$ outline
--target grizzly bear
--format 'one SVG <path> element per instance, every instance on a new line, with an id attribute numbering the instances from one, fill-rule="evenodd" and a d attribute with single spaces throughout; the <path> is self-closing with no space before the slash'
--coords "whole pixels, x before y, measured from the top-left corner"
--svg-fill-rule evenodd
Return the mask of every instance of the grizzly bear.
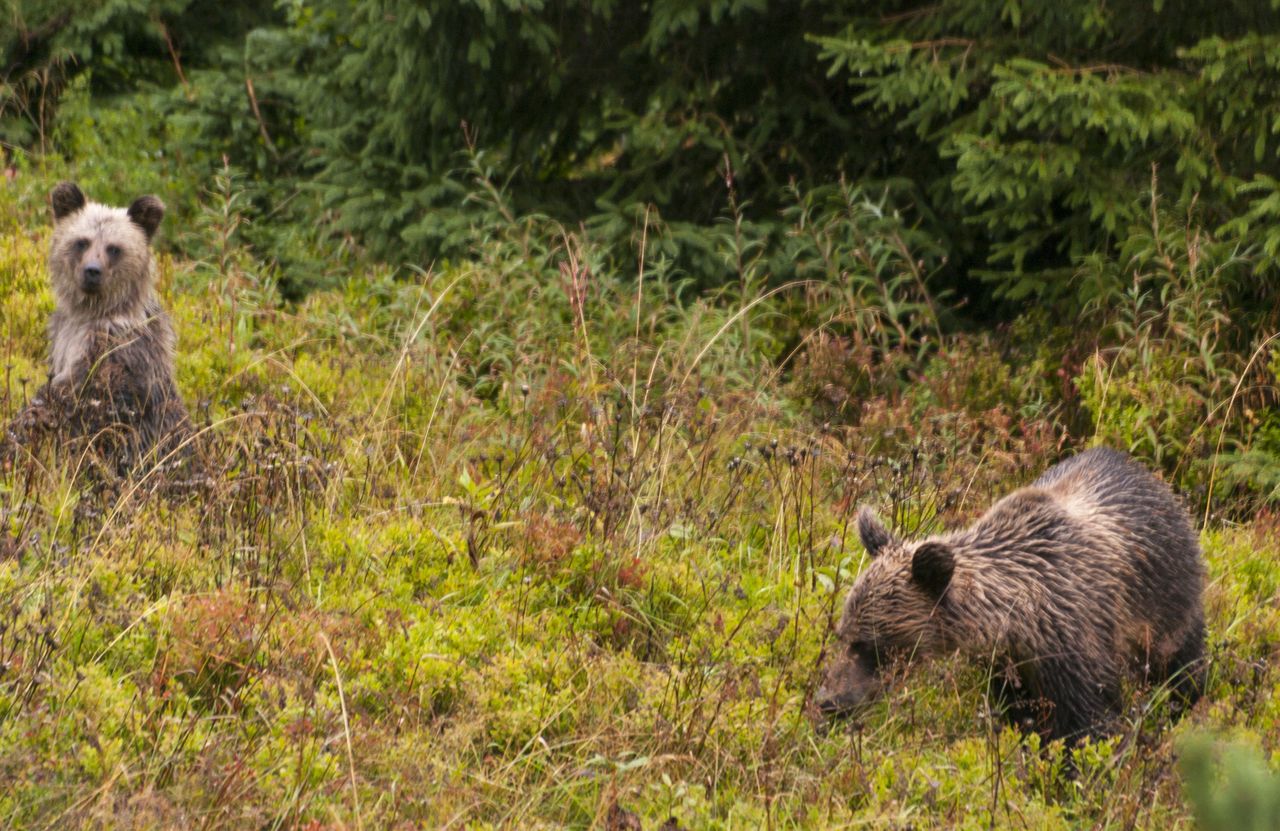
<path id="1" fill-rule="evenodd" d="M 188 417 L 174 381 L 174 329 L 158 299 L 150 245 L 164 214 L 164 204 L 155 196 L 140 196 L 125 210 L 88 201 L 78 185 L 64 181 L 51 192 L 54 226 L 49 264 L 56 305 L 49 326 L 51 365 L 50 380 L 36 394 L 10 427 L 10 438 L 26 445 L 45 436 L 85 438 L 122 473 L 147 458 L 159 462 L 181 444 L 189 429 Z"/>
<path id="2" fill-rule="evenodd" d="M 959 651 L 989 665 L 992 697 L 1014 724 L 1068 742 L 1112 732 L 1121 709 L 1125 680 L 1168 685 L 1176 707 L 1190 706 L 1200 695 L 1203 681 L 1204 624 L 1202 600 L 1204 569 L 1197 539 L 1187 513 L 1167 486 L 1126 454 L 1102 448 L 1086 451 L 1049 469 L 1036 482 L 1001 499 L 969 528 L 916 542 L 896 539 L 866 507 L 858 515 L 859 536 L 872 559 L 850 590 L 836 631 L 838 653 L 830 659 L 814 702 L 825 715 L 847 714 L 872 699 L 882 687 L 885 667 L 895 661 Z"/>

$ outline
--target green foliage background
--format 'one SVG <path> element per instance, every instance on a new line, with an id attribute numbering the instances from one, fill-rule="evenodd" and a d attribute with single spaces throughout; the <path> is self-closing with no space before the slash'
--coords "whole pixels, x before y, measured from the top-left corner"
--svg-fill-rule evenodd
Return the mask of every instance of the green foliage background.
<path id="1" fill-rule="evenodd" d="M 436 827 L 601 827 L 621 804 L 655 825 L 674 815 L 691 827 L 874 825 L 889 827 L 1213 827 L 1241 820 L 1221 794 L 1256 794 L 1273 810 L 1277 717 L 1277 509 L 1280 492 L 1280 2 L 688 0 L 231 0 L 6 0 L 0 31 L 0 312 L 7 358 L 0 417 L 20 406 L 43 371 L 48 188 L 70 177 L 104 203 L 159 192 L 171 208 L 160 239 L 162 286 L 181 333 L 179 383 L 223 469 L 200 505 L 84 491 L 69 450 L 0 472 L 0 805 L 8 824 L 110 827 Z M 1209 567 L 1210 696 L 1176 727 L 1138 696 L 1119 737 L 1074 752 L 986 731 L 980 670 L 948 663 L 901 687 L 855 728 L 824 732 L 806 712 L 837 599 L 863 561 L 847 529 L 859 501 L 881 505 L 908 534 L 962 522 L 1060 456 L 1094 443 L 1126 448 L 1169 477 L 1200 520 Z M 1207 727 L 1261 751 L 1224 753 L 1220 783 L 1209 746 L 1178 742 Z M 1187 796 L 1177 786 L 1176 748 L 1186 746 Z"/>
<path id="2" fill-rule="evenodd" d="M 597 229 L 626 258 L 644 208 L 679 229 L 678 264 L 704 288 L 733 278 L 705 238 L 719 218 L 736 208 L 769 251 L 777 250 L 794 194 L 841 178 L 892 189 L 896 207 L 943 244 L 947 266 L 932 276 L 936 289 L 961 289 L 981 311 L 1026 298 L 1078 307 L 1097 286 L 1076 279 L 1081 263 L 1096 255 L 1114 256 L 1147 220 L 1149 187 L 1219 240 L 1253 256 L 1234 300 L 1274 306 L 1280 171 L 1280 9 L 1271 1 L 1133 3 L 948 0 L 937 4 L 745 0 L 631 3 L 614 0 L 419 0 L 198 4 L 107 0 L 89 5 L 11 0 L 14 26 L 1 46 L 6 71 L 0 139 L 10 148 L 50 148 L 60 87 L 68 77 L 90 72 L 95 99 L 158 97 L 140 140 L 184 155 L 200 171 L 224 157 L 255 181 L 256 215 L 309 223 L 322 209 L 325 234 L 353 233 L 366 250 L 395 261 L 455 256 L 474 242 L 481 216 L 468 197 L 477 163 L 507 192 L 513 214 L 539 213 Z M 783 256 L 769 270 L 776 281 L 790 276 Z"/>

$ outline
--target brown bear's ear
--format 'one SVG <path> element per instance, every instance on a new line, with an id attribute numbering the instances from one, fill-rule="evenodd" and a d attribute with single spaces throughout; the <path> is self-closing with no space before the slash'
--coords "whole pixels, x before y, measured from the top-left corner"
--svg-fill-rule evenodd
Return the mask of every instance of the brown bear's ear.
<path id="1" fill-rule="evenodd" d="M 874 558 L 886 546 L 893 542 L 893 535 L 885 528 L 872 509 L 863 506 L 858 513 L 857 522 L 858 531 L 861 542 L 869 555 Z"/>
<path id="2" fill-rule="evenodd" d="M 127 208 L 127 213 L 131 221 L 143 229 L 149 241 L 153 237 L 164 215 L 165 207 L 162 201 L 158 197 L 151 195 L 147 195 L 138 198 Z"/>
<path id="3" fill-rule="evenodd" d="M 87 200 L 84 194 L 76 184 L 71 182 L 61 182 L 53 190 L 51 194 L 51 201 L 55 219 L 60 220 L 73 213 L 77 212 L 85 206 Z"/>
<path id="4" fill-rule="evenodd" d="M 933 597 L 940 597 L 949 585 L 953 574 L 955 560 L 953 550 L 943 542 L 927 541 L 918 546 L 912 557 L 911 573 L 913 581 Z"/>

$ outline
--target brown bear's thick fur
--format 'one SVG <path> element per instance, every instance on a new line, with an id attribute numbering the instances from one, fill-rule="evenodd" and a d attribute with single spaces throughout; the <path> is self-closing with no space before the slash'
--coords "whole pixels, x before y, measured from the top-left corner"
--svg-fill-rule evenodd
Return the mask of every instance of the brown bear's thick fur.
<path id="1" fill-rule="evenodd" d="M 51 377 L 10 427 L 10 438 L 25 445 L 45 437 L 84 438 L 122 472 L 145 460 L 158 461 L 179 445 L 189 430 L 189 419 L 174 382 L 174 330 L 156 295 L 150 243 L 163 216 L 164 204 L 155 196 L 142 196 L 124 210 L 88 201 L 77 185 L 63 182 L 51 192 L 55 222 L 50 255 L 50 272 L 57 305 L 50 322 Z"/>
<path id="2" fill-rule="evenodd" d="M 866 508 L 859 515 L 859 534 L 872 560 L 851 589 L 836 631 L 838 652 L 829 663 L 816 703 L 829 716 L 850 711 L 874 697 L 880 686 L 880 667 L 893 660 L 960 650 L 991 666 L 992 691 L 1011 719 L 1050 738 L 1075 739 L 1108 731 L 1121 708 L 1124 680 L 1170 685 L 1176 703 L 1187 706 L 1200 695 L 1203 677 L 1203 563 L 1187 513 L 1167 486 L 1125 453 L 1096 448 L 1060 463 L 1031 485 L 1001 499 L 970 528 L 917 542 L 898 541 Z"/>

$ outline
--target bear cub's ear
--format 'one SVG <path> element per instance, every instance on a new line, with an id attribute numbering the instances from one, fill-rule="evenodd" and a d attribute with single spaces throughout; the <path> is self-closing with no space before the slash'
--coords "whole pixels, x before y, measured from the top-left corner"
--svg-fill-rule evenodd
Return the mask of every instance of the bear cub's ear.
<path id="1" fill-rule="evenodd" d="M 78 211 L 84 207 L 87 201 L 85 195 L 75 183 L 69 182 L 61 182 L 53 190 L 51 194 L 51 201 L 55 219 L 60 220 Z"/>
<path id="2" fill-rule="evenodd" d="M 137 198 L 127 209 L 127 213 L 131 221 L 142 228 L 149 240 L 153 237 L 164 215 L 165 209 L 164 203 L 157 197 L 152 195 L 148 195 Z"/>
<path id="3" fill-rule="evenodd" d="M 893 536 L 884 526 L 871 508 L 863 506 L 859 511 L 857 519 L 857 526 L 860 539 L 868 554 L 873 558 L 879 554 L 881 550 L 895 540 Z"/>
<path id="4" fill-rule="evenodd" d="M 911 573 L 913 581 L 933 597 L 940 598 L 950 583 L 954 572 L 955 559 L 953 550 L 943 542 L 927 541 L 920 544 L 915 551 L 912 558 Z"/>

